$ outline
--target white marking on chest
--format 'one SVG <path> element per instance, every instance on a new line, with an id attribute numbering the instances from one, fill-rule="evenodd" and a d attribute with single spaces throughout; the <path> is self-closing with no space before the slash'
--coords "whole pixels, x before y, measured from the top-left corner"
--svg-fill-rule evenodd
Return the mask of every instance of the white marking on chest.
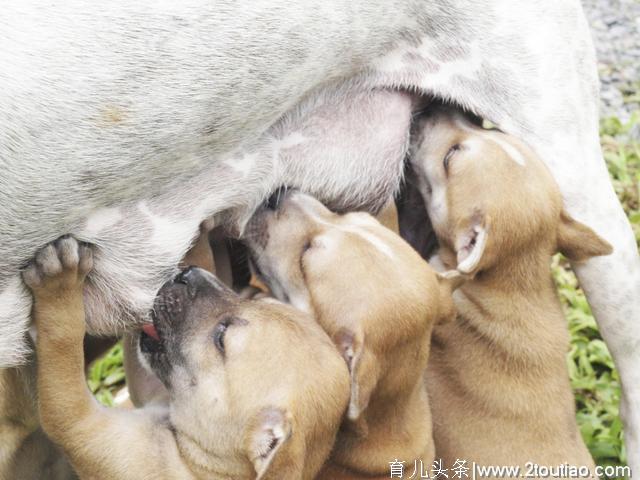
<path id="1" fill-rule="evenodd" d="M 121 210 L 118 208 L 102 208 L 91 213 L 87 220 L 83 233 L 88 236 L 94 237 L 103 231 L 113 226 L 120 221 L 123 217 Z"/>

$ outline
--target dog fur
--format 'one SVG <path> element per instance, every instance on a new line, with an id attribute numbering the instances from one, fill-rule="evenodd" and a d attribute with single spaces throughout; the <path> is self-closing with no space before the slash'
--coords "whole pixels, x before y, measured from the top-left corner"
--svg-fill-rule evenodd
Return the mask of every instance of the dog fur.
<path id="1" fill-rule="evenodd" d="M 401 238 L 366 213 L 334 214 L 314 198 L 298 192 L 289 193 L 257 211 L 248 224 L 246 237 L 256 268 L 277 297 L 311 313 L 334 341 L 348 365 L 351 376 L 351 397 L 346 420 L 338 436 L 331 458 L 318 478 L 330 480 L 347 479 L 388 478 L 389 461 L 396 457 L 432 463 L 434 456 L 429 405 L 422 373 L 427 364 L 431 331 L 435 322 L 449 320 L 454 314 L 451 292 L 460 276 L 440 276 Z"/>
<path id="2" fill-rule="evenodd" d="M 38 329 L 37 343 L 39 408 L 43 428 L 50 437 L 63 448 L 81 479 L 133 479 L 148 478 L 185 479 L 313 479 L 331 450 L 349 395 L 348 369 L 328 337 L 311 318 L 274 300 L 242 300 L 207 271 L 193 267 L 185 270 L 161 289 L 155 303 L 154 323 L 146 326 L 139 345 L 147 362 L 169 391 L 169 407 L 152 406 L 132 411 L 100 408 L 85 385 L 82 343 L 85 327 L 82 291 L 85 277 L 92 267 L 92 250 L 67 236 L 41 250 L 23 274 L 34 295 L 34 316 Z"/>
<path id="3" fill-rule="evenodd" d="M 84 293 L 91 332 L 117 332 L 146 316 L 158 286 L 171 277 L 204 218 L 228 210 L 240 228 L 260 201 L 281 184 L 298 187 L 337 207 L 348 208 L 379 205 L 399 183 L 408 134 L 408 115 L 404 100 L 389 101 L 395 88 L 455 102 L 528 143 L 548 166 L 559 185 L 568 213 L 593 228 L 614 247 L 614 254 L 576 265 L 576 270 L 622 378 L 622 407 L 630 466 L 640 471 L 640 408 L 640 348 L 640 261 L 633 233 L 609 181 L 598 139 L 598 83 L 593 45 L 579 1 L 460 0 L 332 0 L 310 10 L 302 4 L 280 0 L 261 0 L 244 9 L 232 2 L 110 2 L 97 4 L 76 0 L 54 5 L 40 0 L 7 4 L 0 14 L 0 240 L 0 364 L 8 366 L 21 361 L 28 350 L 24 337 L 29 323 L 29 297 L 19 278 L 19 270 L 35 251 L 67 231 L 97 245 L 94 269 Z"/>
<path id="4" fill-rule="evenodd" d="M 454 296 L 458 313 L 455 321 L 435 326 L 431 354 L 426 376 L 433 410 L 436 451 L 450 469 L 459 458 L 485 466 L 519 465 L 525 473 L 527 461 L 549 467 L 567 464 L 587 468 L 595 475 L 595 466 L 580 434 L 575 418 L 575 403 L 566 366 L 569 332 L 551 279 L 550 264 L 552 254 L 559 251 L 575 262 L 582 262 L 594 256 L 611 254 L 611 246 L 587 227 L 571 218 L 564 209 L 558 187 L 544 164 L 526 145 L 498 131 L 487 131 L 465 119 L 459 112 L 444 109 L 435 111 L 420 123 L 419 139 L 412 160 L 440 247 L 438 259 L 447 268 L 455 268 L 472 277 Z"/>

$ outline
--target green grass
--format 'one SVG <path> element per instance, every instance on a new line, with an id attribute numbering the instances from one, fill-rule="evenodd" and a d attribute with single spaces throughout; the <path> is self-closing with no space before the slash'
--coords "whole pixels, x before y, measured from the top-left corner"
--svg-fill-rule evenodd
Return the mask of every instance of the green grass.
<path id="1" fill-rule="evenodd" d="M 125 374 L 123 364 L 123 350 L 120 342 L 115 346 L 101 358 L 95 361 L 89 370 L 89 374 L 87 380 L 89 388 L 100 402 L 107 406 L 113 406 L 115 394 L 125 385 Z"/>
<path id="2" fill-rule="evenodd" d="M 571 334 L 571 348 L 566 358 L 571 380 L 576 396 L 577 418 L 583 437 L 598 465 L 620 465 L 626 462 L 621 422 L 618 411 L 620 395 L 620 383 L 610 355 L 601 337 L 584 295 L 566 261 L 558 255 L 553 259 L 553 271 L 560 298 L 564 306 Z M 640 115 L 636 115 L 627 125 L 614 118 L 607 119 L 602 122 L 601 134 L 604 153 L 615 189 L 633 225 L 637 240 L 640 245 L 640 145 L 627 139 L 625 134 L 635 125 L 640 124 Z M 122 365 L 122 347 L 118 345 L 103 358 L 95 362 L 90 371 L 88 382 L 91 389 L 99 400 L 106 405 L 112 405 L 115 392 L 124 385 L 124 371 Z"/>
<path id="3" fill-rule="evenodd" d="M 566 261 L 558 255 L 554 258 L 553 267 L 554 276 L 569 324 L 571 335 L 571 347 L 567 359 L 571 381 L 576 395 L 577 417 L 583 437 L 598 465 L 622 465 L 626 460 L 621 421 L 619 417 L 620 381 L 607 347 L 602 340 L 586 299 Z M 604 119 L 601 126 L 601 139 L 604 155 L 615 190 L 632 224 L 638 244 L 640 245 L 640 144 L 629 139 L 627 134 L 633 126 L 640 124 L 640 116 L 636 114 L 629 123 L 623 124 L 616 118 Z"/>

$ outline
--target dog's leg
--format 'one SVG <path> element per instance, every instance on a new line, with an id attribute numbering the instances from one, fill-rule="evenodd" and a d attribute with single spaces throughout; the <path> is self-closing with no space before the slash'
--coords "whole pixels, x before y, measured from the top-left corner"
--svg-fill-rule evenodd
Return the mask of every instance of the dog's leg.
<path id="1" fill-rule="evenodd" d="M 89 392 L 85 382 L 83 347 L 85 328 L 83 296 L 84 277 L 92 269 L 92 253 L 89 247 L 78 244 L 74 239 L 67 237 L 47 246 L 37 254 L 35 260 L 28 266 L 23 275 L 25 282 L 32 290 L 34 297 L 33 315 L 38 329 L 37 341 L 39 410 L 43 428 L 54 441 L 63 447 L 81 478 L 189 478 L 188 473 L 170 468 L 180 465 L 175 448 L 171 450 L 172 438 L 170 432 L 154 424 L 150 417 L 126 411 L 101 408 Z"/>
<path id="2" fill-rule="evenodd" d="M 604 164 L 600 162 L 600 173 L 580 179 L 580 174 L 572 181 L 561 184 L 568 211 L 577 218 L 593 228 L 613 246 L 614 250 L 611 256 L 594 258 L 583 264 L 572 264 L 592 308 L 600 329 L 614 360 L 622 381 L 621 416 L 625 424 L 625 436 L 629 465 L 634 473 L 640 471 L 640 377 L 640 260 L 638 256 L 636 242 L 628 221 L 612 188 Z"/>

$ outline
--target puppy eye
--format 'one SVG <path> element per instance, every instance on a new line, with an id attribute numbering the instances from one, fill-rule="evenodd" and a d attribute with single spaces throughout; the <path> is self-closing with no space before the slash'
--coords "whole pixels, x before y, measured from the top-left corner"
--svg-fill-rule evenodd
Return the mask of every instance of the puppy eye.
<path id="1" fill-rule="evenodd" d="M 452 157 L 455 153 L 461 149 L 461 146 L 458 144 L 454 144 L 448 151 L 445 156 L 443 160 L 443 163 L 444 169 L 447 174 L 449 173 L 449 167 L 450 161 Z"/>
<path id="2" fill-rule="evenodd" d="M 216 324 L 214 329 L 213 336 L 214 345 L 218 350 L 221 354 L 225 355 L 225 347 L 224 340 L 227 329 L 232 324 L 233 320 L 231 319 L 225 319 Z"/>
<path id="3" fill-rule="evenodd" d="M 302 250 L 303 254 L 304 253 L 312 248 L 311 240 L 307 240 L 304 244 Z"/>

